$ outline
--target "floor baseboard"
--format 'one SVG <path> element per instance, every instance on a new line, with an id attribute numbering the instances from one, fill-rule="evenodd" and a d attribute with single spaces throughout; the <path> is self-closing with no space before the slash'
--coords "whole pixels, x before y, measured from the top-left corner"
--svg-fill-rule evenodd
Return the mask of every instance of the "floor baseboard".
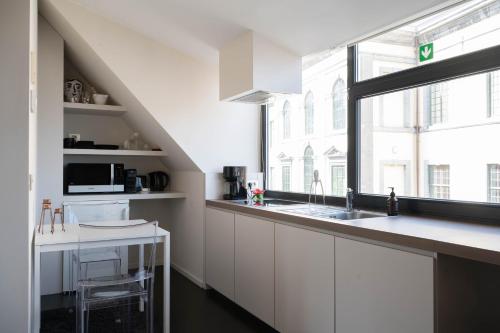
<path id="1" fill-rule="evenodd" d="M 204 281 L 203 281 L 186 270 L 182 268 L 176 264 L 172 262 L 171 263 L 171 268 L 172 268 L 185 277 L 198 286 L 203 289 L 207 289 L 207 286 Z"/>

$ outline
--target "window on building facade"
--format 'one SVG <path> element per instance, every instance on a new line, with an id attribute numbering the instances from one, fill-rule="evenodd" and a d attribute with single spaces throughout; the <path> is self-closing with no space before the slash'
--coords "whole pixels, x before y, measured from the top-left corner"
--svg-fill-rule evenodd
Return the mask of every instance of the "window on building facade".
<path id="1" fill-rule="evenodd" d="M 430 112 L 429 117 L 429 121 L 430 125 L 445 123 L 447 121 L 448 103 L 448 87 L 446 83 L 437 83 L 429 86 L 429 108 Z"/>
<path id="2" fill-rule="evenodd" d="M 304 193 L 309 193 L 313 177 L 314 167 L 314 160 L 313 158 L 314 154 L 313 149 L 309 146 L 307 146 L 304 152 L 304 158 L 303 156 L 304 162 Z"/>
<path id="3" fill-rule="evenodd" d="M 282 166 L 282 191 L 289 192 L 291 189 L 291 166 L 287 165 L 286 166 Z"/>
<path id="4" fill-rule="evenodd" d="M 346 174 L 345 165 L 331 165 L 330 169 L 331 185 L 331 194 L 334 196 L 341 196 L 345 195 L 347 186 L 346 185 Z"/>
<path id="5" fill-rule="evenodd" d="M 489 116 L 500 116 L 500 71 L 495 71 L 490 73 L 489 78 Z"/>
<path id="6" fill-rule="evenodd" d="M 437 199 L 450 199 L 450 188 L 449 165 L 428 165 L 429 193 L 429 197 Z"/>
<path id="7" fill-rule="evenodd" d="M 290 103 L 287 101 L 285 101 L 282 112 L 283 124 L 283 138 L 290 138 L 291 128 L 291 124 Z"/>
<path id="8" fill-rule="evenodd" d="M 344 129 L 346 125 L 346 91 L 345 82 L 340 78 L 338 78 L 335 83 L 333 87 L 332 96 L 332 104 L 333 110 L 332 114 L 333 122 L 333 128 L 337 130 L 340 129 Z"/>
<path id="9" fill-rule="evenodd" d="M 305 105 L 304 109 L 305 113 L 305 134 L 308 135 L 312 134 L 314 131 L 314 97 L 312 93 L 313 92 L 308 92 L 306 96 L 304 105 Z"/>
<path id="10" fill-rule="evenodd" d="M 488 202 L 499 203 L 500 203 L 500 164 L 492 164 L 488 165 Z"/>

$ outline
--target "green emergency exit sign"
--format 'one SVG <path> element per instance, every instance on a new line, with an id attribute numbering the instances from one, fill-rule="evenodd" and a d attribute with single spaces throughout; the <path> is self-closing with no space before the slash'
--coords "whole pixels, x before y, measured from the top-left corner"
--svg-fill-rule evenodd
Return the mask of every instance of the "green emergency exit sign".
<path id="1" fill-rule="evenodd" d="M 419 56 L 420 62 L 422 62 L 427 61 L 432 59 L 434 54 L 433 55 L 434 51 L 433 43 L 429 43 L 427 44 L 423 44 L 419 46 Z"/>

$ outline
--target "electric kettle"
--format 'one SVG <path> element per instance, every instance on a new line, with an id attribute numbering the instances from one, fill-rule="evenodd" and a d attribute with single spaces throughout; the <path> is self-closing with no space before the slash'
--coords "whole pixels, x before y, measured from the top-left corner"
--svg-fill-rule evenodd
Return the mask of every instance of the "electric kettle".
<path id="1" fill-rule="evenodd" d="M 150 191 L 164 191 L 167 186 L 168 186 L 169 182 L 169 177 L 165 172 L 159 171 L 155 171 L 157 172 L 153 172 L 149 173 L 149 181 Z"/>

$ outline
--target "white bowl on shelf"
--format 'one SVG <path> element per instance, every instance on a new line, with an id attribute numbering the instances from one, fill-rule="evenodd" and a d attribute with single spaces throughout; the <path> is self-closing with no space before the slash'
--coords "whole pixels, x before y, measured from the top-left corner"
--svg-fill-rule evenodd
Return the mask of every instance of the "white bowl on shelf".
<path id="1" fill-rule="evenodd" d="M 108 99 L 109 95 L 103 94 L 94 94 L 92 95 L 94 103 L 98 105 L 105 105 Z"/>

